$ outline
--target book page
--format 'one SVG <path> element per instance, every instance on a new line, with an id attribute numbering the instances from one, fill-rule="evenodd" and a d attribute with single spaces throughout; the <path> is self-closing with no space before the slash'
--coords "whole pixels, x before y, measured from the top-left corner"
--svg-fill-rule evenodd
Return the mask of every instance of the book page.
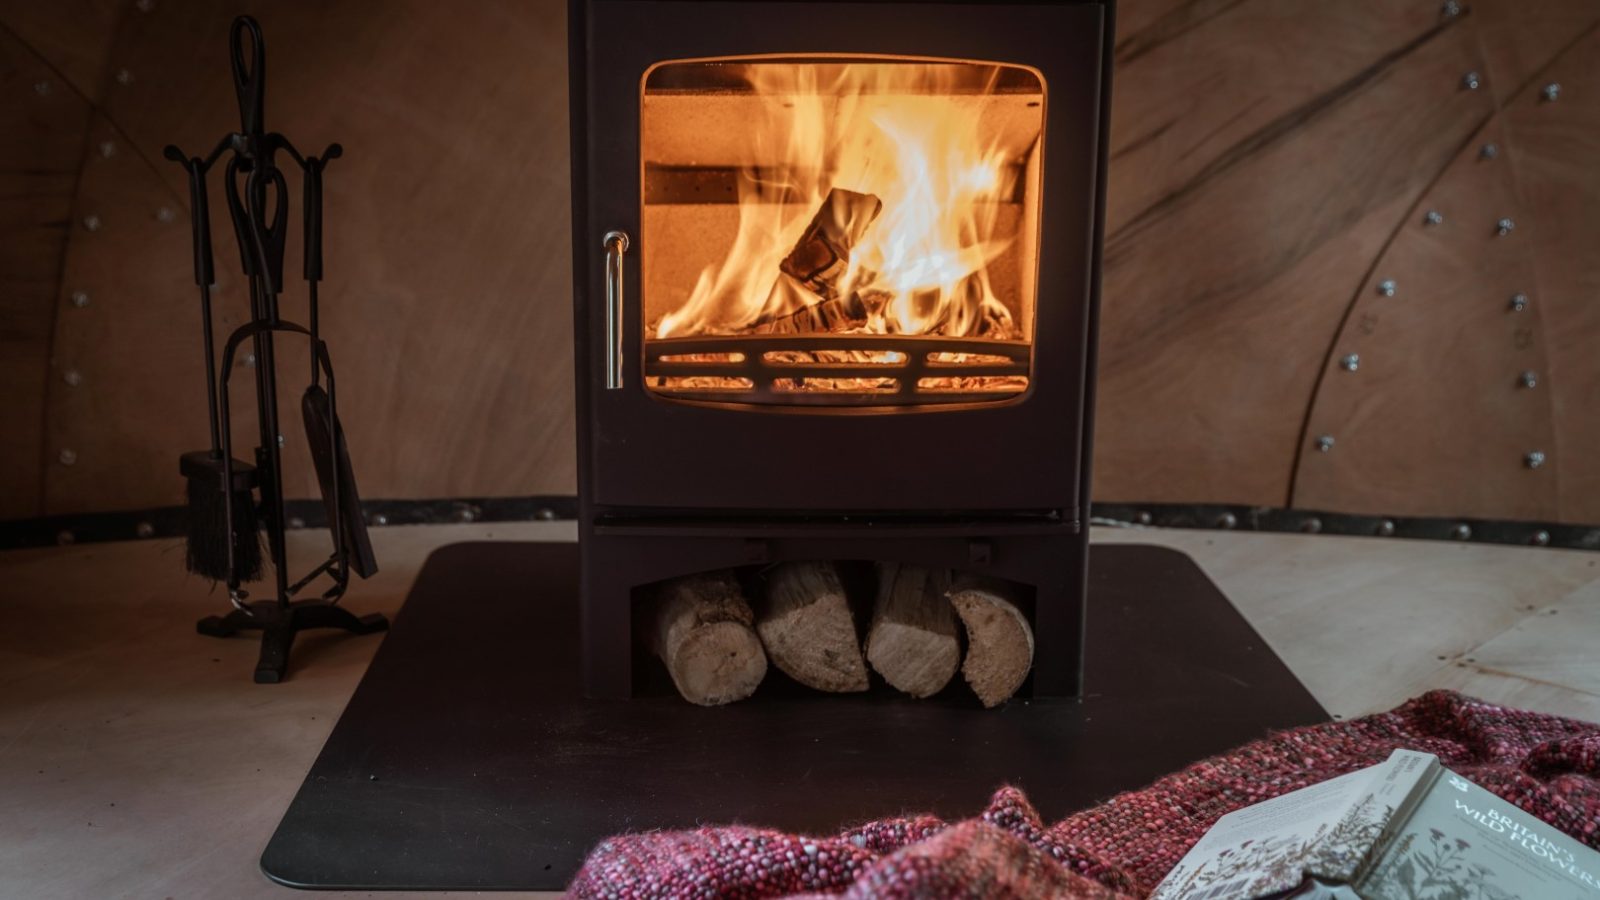
<path id="1" fill-rule="evenodd" d="M 1153 892 L 1149 900 L 1210 900 L 1215 897 L 1248 897 L 1285 891 L 1300 884 L 1316 843 L 1338 823 L 1365 792 L 1374 772 L 1367 768 L 1222 816 Z"/>
<path id="2" fill-rule="evenodd" d="M 1348 883 L 1354 881 L 1380 853 L 1386 842 L 1404 822 L 1442 770 L 1435 755 L 1402 749 L 1394 751 L 1385 763 L 1367 770 L 1373 773 L 1365 794 L 1314 850 L 1306 866 L 1306 872 L 1332 882 Z"/>
<path id="3" fill-rule="evenodd" d="M 1314 875 L 1331 882 L 1352 881 L 1397 811 L 1416 788 L 1438 768 L 1434 756 L 1400 749 L 1385 762 L 1222 816 L 1155 890 L 1150 900 L 1202 900 L 1261 897 L 1292 890 Z"/>

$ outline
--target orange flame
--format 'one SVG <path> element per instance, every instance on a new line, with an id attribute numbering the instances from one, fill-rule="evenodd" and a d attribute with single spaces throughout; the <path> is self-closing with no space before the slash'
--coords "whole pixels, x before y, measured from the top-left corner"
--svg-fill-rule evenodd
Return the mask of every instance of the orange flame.
<path id="1" fill-rule="evenodd" d="M 992 135 L 987 141 L 980 129 L 981 105 L 948 92 L 952 67 L 915 64 L 816 64 L 762 63 L 746 67 L 748 84 L 765 99 L 763 116 L 750 124 L 754 163 L 743 166 L 738 183 L 738 229 L 725 257 L 703 269 L 688 301 L 659 320 L 655 337 L 737 333 L 817 303 L 822 299 L 779 271 L 831 189 L 843 189 L 879 199 L 883 208 L 850 249 L 847 268 L 837 282 L 837 296 L 871 293 L 877 300 L 853 331 L 967 336 L 990 330 L 996 337 L 1017 338 L 1009 310 L 994 294 L 987 268 L 1016 237 L 996 233 L 1000 205 L 1014 194 L 1019 176 Z"/>

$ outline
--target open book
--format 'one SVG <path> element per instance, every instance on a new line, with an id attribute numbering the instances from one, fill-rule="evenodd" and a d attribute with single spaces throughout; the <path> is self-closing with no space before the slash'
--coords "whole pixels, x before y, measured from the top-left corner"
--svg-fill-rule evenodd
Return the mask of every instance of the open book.
<path id="1" fill-rule="evenodd" d="M 1220 819 L 1155 889 L 1150 900 L 1216 900 L 1220 898 L 1336 898 L 1347 900 L 1582 900 L 1600 897 L 1600 854 L 1447 769 L 1431 754 L 1398 749 L 1383 763 L 1228 814 Z"/>

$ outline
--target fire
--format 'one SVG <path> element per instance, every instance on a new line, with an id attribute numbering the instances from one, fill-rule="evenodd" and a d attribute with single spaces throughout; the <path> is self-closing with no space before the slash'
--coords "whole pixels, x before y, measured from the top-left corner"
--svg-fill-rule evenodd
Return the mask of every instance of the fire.
<path id="1" fill-rule="evenodd" d="M 830 64 L 762 63 L 743 67 L 749 86 L 764 99 L 761 118 L 748 124 L 752 158 L 738 173 L 738 230 L 725 255 L 702 270 L 688 300 L 656 323 L 654 337 L 813 331 L 1020 339 L 1011 309 L 996 296 L 989 268 L 1019 236 L 999 228 L 1001 207 L 1016 194 L 1020 172 L 995 135 L 984 136 L 981 104 L 970 102 L 973 90 L 954 91 L 953 66 L 867 63 Z M 999 68 L 988 66 L 982 95 L 992 92 Z"/>

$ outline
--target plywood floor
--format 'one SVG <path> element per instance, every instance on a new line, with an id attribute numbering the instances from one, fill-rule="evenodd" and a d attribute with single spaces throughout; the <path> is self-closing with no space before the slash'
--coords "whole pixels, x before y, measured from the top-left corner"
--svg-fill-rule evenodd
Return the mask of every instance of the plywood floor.
<path id="1" fill-rule="evenodd" d="M 257 645 L 249 640 L 218 641 L 193 634 L 194 619 L 226 608 L 225 598 L 182 571 L 181 542 L 163 540 L 0 553 L 0 897 L 290 897 L 259 874 L 255 861 L 378 644 L 377 638 L 305 637 L 296 647 L 290 681 L 273 687 L 249 683 Z M 1540 549 L 1293 535 L 1100 529 L 1095 540 L 1154 542 L 1187 551 L 1214 578 L 1332 714 L 1348 717 L 1388 708 L 1426 689 L 1446 687 L 1529 708 L 1600 721 L 1600 554 Z M 352 609 L 394 613 L 427 552 L 451 542 L 487 539 L 573 539 L 572 523 L 390 527 L 373 533 L 384 572 L 354 590 Z M 308 534 L 294 536 L 309 559 Z"/>

